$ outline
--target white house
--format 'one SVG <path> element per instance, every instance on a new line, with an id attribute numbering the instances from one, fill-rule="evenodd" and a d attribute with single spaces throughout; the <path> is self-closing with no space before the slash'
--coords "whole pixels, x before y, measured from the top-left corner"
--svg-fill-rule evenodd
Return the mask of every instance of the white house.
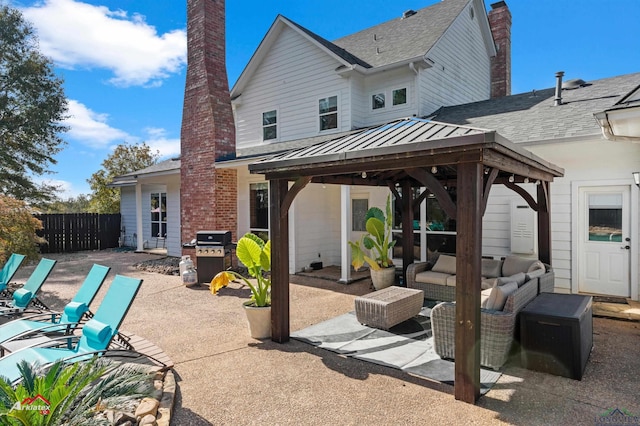
<path id="1" fill-rule="evenodd" d="M 237 223 L 232 225 L 237 236 L 249 231 L 268 235 L 268 186 L 261 175 L 249 174 L 248 165 L 268 155 L 337 138 L 352 131 L 404 117 L 420 117 L 496 130 L 499 134 L 565 169 L 565 176 L 552 185 L 553 266 L 556 272 L 556 291 L 610 294 L 638 298 L 639 198 L 630 173 L 640 170 L 640 144 L 605 140 L 594 114 L 612 107 L 640 83 L 640 75 L 630 75 L 579 84 L 577 89 L 560 91 L 562 98 L 559 102 L 554 89 L 509 96 L 510 15 L 504 2 L 494 3 L 488 17 L 482 0 L 445 0 L 427 8 L 407 12 L 387 22 L 332 42 L 279 15 L 230 93 L 236 127 L 236 158 L 215 162 L 216 169 L 236 171 Z M 347 241 L 360 236 L 362 214 L 370 206 L 383 206 L 389 191 L 365 186 L 309 184 L 296 198 L 289 212 L 290 272 L 296 272 L 316 261 L 343 266 L 343 280 L 349 281 Z M 136 247 L 154 243 L 156 229 L 165 229 L 168 255 L 181 255 L 180 236 L 179 163 L 174 161 L 118 178 L 114 183 L 122 187 L 122 214 L 127 234 L 136 229 Z M 492 189 L 483 224 L 483 255 L 500 256 L 513 252 L 536 257 L 534 236 L 535 218 L 516 193 Z M 431 251 L 450 252 L 456 229 L 432 198 L 427 197 L 416 217 L 416 259 L 426 259 Z M 166 224 L 152 213 L 155 194 L 166 194 Z M 606 230 L 611 240 L 601 241 Z"/>

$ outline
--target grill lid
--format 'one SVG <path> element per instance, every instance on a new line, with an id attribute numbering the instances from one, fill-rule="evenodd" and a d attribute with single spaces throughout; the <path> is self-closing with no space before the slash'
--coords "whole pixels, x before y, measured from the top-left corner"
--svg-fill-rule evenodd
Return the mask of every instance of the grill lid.
<path id="1" fill-rule="evenodd" d="M 196 234 L 196 245 L 221 245 L 225 246 L 231 244 L 231 231 L 198 231 Z"/>

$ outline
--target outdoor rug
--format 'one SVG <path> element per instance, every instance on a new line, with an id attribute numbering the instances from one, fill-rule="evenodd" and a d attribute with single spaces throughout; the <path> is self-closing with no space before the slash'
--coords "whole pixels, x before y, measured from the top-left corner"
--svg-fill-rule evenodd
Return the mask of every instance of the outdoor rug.
<path id="1" fill-rule="evenodd" d="M 414 375 L 419 376 L 450 385 L 454 385 L 454 363 L 440 358 L 434 351 L 430 319 L 430 308 L 424 307 L 419 315 L 392 328 L 388 331 L 376 329 L 363 325 L 358 322 L 354 311 L 339 316 L 290 334 L 292 338 L 335 352 L 341 355 L 398 369 Z M 481 394 L 487 393 L 501 375 L 499 371 L 480 369 Z"/>

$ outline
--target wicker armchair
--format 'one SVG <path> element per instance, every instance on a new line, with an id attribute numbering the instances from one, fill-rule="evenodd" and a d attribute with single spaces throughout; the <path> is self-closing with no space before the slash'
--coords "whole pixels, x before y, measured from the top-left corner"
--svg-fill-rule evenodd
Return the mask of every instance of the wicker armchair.
<path id="1" fill-rule="evenodd" d="M 421 272 L 432 269 L 433 265 L 433 262 L 417 262 L 409 265 L 406 273 L 407 287 L 422 290 L 426 298 L 439 301 L 455 301 L 455 294 L 456 290 L 455 287 L 420 282 L 416 281 L 416 275 Z"/>
<path id="2" fill-rule="evenodd" d="M 518 312 L 528 303 L 536 297 L 538 293 L 539 278 L 534 278 L 524 284 L 516 291 L 508 296 L 503 311 L 481 309 L 481 338 L 480 365 L 498 370 L 506 362 L 513 343 L 517 316 Z M 456 306 L 454 302 L 443 302 L 433 308 L 431 314 L 431 321 L 433 332 L 435 352 L 442 358 L 455 359 L 455 328 Z"/>

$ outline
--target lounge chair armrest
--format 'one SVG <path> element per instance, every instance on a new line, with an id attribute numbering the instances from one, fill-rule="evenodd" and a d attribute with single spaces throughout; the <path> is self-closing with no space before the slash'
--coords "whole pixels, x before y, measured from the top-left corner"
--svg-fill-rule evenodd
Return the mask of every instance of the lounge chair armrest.
<path id="1" fill-rule="evenodd" d="M 418 273 L 431 269 L 433 265 L 431 262 L 419 262 L 410 264 L 407 268 L 406 274 L 407 286 L 409 288 L 415 288 L 415 278 Z"/>

